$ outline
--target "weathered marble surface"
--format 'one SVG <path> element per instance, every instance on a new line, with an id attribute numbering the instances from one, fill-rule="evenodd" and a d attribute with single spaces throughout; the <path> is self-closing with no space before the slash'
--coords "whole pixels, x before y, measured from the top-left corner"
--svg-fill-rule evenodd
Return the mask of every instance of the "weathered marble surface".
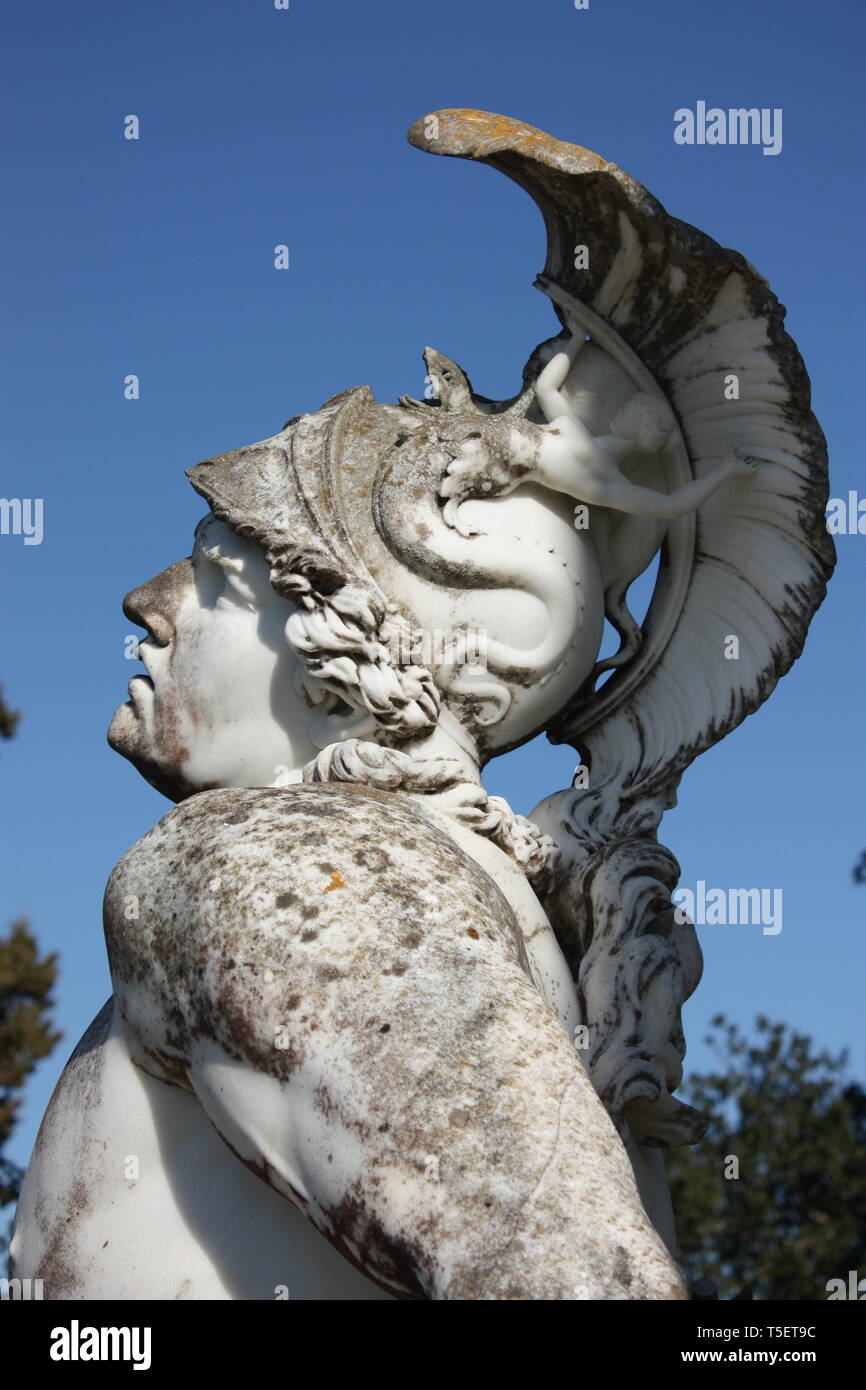
<path id="1" fill-rule="evenodd" d="M 222 1269 L 215 1238 L 198 1250 L 182 1193 L 196 1175 L 216 1189 L 236 1165 L 214 1162 L 207 1124 L 196 1125 L 185 1099 L 190 1094 L 240 1162 L 302 1210 L 341 1253 L 397 1296 L 482 1299 L 665 1298 L 685 1296 L 677 1271 L 639 1204 L 628 1159 L 563 1026 L 573 1017 L 568 977 L 551 979 L 549 928 L 531 899 L 516 914 L 493 878 L 461 849 L 446 824 L 404 795 L 327 783 L 281 789 L 206 791 L 173 810 L 118 865 L 106 891 L 106 932 L 124 1048 L 119 1067 L 73 1064 L 67 1094 L 43 1137 L 56 1173 L 62 1148 L 75 1150 L 74 1181 L 25 1207 L 15 1263 L 39 1268 L 50 1297 L 108 1297 L 155 1289 L 169 1271 L 183 1273 L 174 1296 L 270 1297 L 278 1284 L 312 1297 L 309 1239 L 296 1252 L 297 1221 L 282 1222 L 283 1260 L 270 1232 L 260 1257 Z M 188 1149 L 178 1196 L 166 1189 L 156 1153 L 138 1153 L 143 1175 L 137 1182 L 105 1181 L 113 1160 L 100 1148 L 98 1120 L 143 1108 L 123 1078 L 129 1057 L 136 1090 L 152 1097 L 170 1174 Z M 179 1219 L 157 1272 L 137 1242 L 155 1216 L 163 1230 L 172 1204 Z M 273 1205 L 246 1191 L 235 1175 L 225 1194 L 249 1204 L 253 1230 L 274 1221 Z M 360 1296 L 342 1276 L 331 1296 Z M 109 1022 L 107 1013 L 90 1040 L 90 1058 Z M 560 1001 L 560 1012 L 540 1005 L 539 990 Z M 139 903 L 138 918 L 126 920 L 130 900 Z M 107 1042 L 120 1052 L 116 1027 Z"/>

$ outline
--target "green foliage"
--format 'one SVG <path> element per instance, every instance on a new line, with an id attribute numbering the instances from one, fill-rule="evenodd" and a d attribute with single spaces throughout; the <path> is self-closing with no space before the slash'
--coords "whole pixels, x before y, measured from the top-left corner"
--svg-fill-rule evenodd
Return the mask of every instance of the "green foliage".
<path id="1" fill-rule="evenodd" d="M 13 923 L 6 936 L 0 938 L 0 1208 L 16 1200 L 23 1175 L 21 1169 L 4 1156 L 3 1151 L 12 1133 L 21 1104 L 23 1086 L 38 1061 L 51 1053 L 61 1035 L 51 1028 L 50 1013 L 54 1003 L 51 992 L 57 977 L 56 954 L 40 957 L 35 940 L 26 921 L 22 919 Z M 19 715 L 9 710 L 0 693 L 0 737 L 9 738 L 14 734 Z M 0 1252 L 6 1248 L 6 1234 L 0 1232 Z"/>
<path id="2" fill-rule="evenodd" d="M 717 1286 L 720 1298 L 732 1298 L 747 1286 L 756 1299 L 825 1300 L 827 1281 L 855 1269 L 866 1277 L 866 1090 L 844 1078 L 847 1056 L 815 1052 L 810 1037 L 760 1016 L 756 1021 L 756 1038 L 751 1043 L 721 1014 L 712 1020 L 713 1033 L 707 1040 L 720 1058 L 722 1071 L 692 1077 L 683 1089 L 685 1098 L 711 1119 L 706 1139 L 694 1148 L 670 1151 L 668 1161 L 681 1260 L 691 1280 L 707 1279 Z M 739 1160 L 739 1177 L 724 1177 L 732 1169 L 730 1155 Z"/>
<path id="3" fill-rule="evenodd" d="M 0 1207 L 16 1199 L 22 1175 L 21 1171 L 3 1156 L 3 1150 L 12 1132 L 21 1102 L 21 1091 L 27 1078 L 38 1061 L 50 1053 L 61 1036 L 50 1027 L 50 1012 L 53 1002 L 51 992 L 57 977 L 56 956 L 51 955 L 40 958 L 36 942 L 25 920 L 14 922 L 6 937 L 0 938 Z"/>

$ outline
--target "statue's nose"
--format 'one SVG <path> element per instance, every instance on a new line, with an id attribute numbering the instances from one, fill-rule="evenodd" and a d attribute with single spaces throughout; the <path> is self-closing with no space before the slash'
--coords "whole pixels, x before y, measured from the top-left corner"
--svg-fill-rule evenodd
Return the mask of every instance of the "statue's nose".
<path id="1" fill-rule="evenodd" d="M 174 637 L 174 617 L 184 596 L 188 593 L 194 579 L 191 561 L 187 558 L 169 567 L 127 594 L 123 601 L 123 612 L 130 621 L 147 629 L 157 645 L 166 647 Z"/>

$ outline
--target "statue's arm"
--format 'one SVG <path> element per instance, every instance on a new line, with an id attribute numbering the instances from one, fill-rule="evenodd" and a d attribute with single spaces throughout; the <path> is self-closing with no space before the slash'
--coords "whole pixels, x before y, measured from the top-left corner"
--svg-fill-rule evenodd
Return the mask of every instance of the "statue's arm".
<path id="1" fill-rule="evenodd" d="M 619 471 L 618 461 L 610 456 L 613 451 L 625 452 L 629 448 L 627 441 L 592 441 L 593 454 L 591 466 L 587 466 L 585 430 L 582 426 L 574 439 L 570 438 L 572 426 L 564 422 L 563 441 L 545 441 L 539 449 L 539 464 L 533 476 L 540 482 L 581 502 L 636 516 L 673 520 L 699 508 L 715 491 L 732 477 L 753 475 L 756 466 L 753 460 L 736 451 L 731 451 L 708 473 L 683 485 L 669 494 L 633 483 Z"/>
<path id="2" fill-rule="evenodd" d="M 670 520 L 684 516 L 702 506 L 717 489 L 734 476 L 751 476 L 755 470 L 754 462 L 733 450 L 708 473 L 667 494 L 631 483 L 624 477 L 600 483 L 600 496 L 581 499 L 627 513 Z"/>
<path id="3" fill-rule="evenodd" d="M 583 333 L 572 337 L 552 357 L 539 374 L 536 385 L 536 393 L 537 399 L 548 422 L 552 422 L 559 417 L 573 415 L 573 409 L 561 389 L 575 360 L 585 341 Z"/>
<path id="4" fill-rule="evenodd" d="M 327 785 L 272 792 L 208 792 L 174 810 L 117 868 L 107 891 L 106 920 L 114 979 L 131 1046 L 143 1066 L 194 1091 L 218 1131 L 240 1160 L 305 1212 L 321 1231 L 377 1281 L 398 1293 L 438 1299 L 679 1297 L 679 1278 L 639 1205 L 628 1161 L 566 1033 L 529 978 L 518 926 L 493 882 L 403 797 L 369 798 Z M 122 914 L 130 893 L 142 904 L 134 932 Z"/>

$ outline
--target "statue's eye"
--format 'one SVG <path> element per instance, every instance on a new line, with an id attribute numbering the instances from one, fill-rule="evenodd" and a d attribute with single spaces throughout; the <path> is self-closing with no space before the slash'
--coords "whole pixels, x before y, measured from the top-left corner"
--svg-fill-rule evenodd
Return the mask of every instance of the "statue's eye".
<path id="1" fill-rule="evenodd" d="M 245 609 L 253 612 L 257 607 L 253 590 L 241 574 L 221 566 L 221 573 L 223 582 L 221 591 L 217 602 L 219 606 Z"/>
<path id="2" fill-rule="evenodd" d="M 225 575 L 220 565 L 208 556 L 205 546 L 199 534 L 196 539 L 191 558 L 196 586 L 201 603 L 206 607 L 213 607 L 223 591 Z"/>

